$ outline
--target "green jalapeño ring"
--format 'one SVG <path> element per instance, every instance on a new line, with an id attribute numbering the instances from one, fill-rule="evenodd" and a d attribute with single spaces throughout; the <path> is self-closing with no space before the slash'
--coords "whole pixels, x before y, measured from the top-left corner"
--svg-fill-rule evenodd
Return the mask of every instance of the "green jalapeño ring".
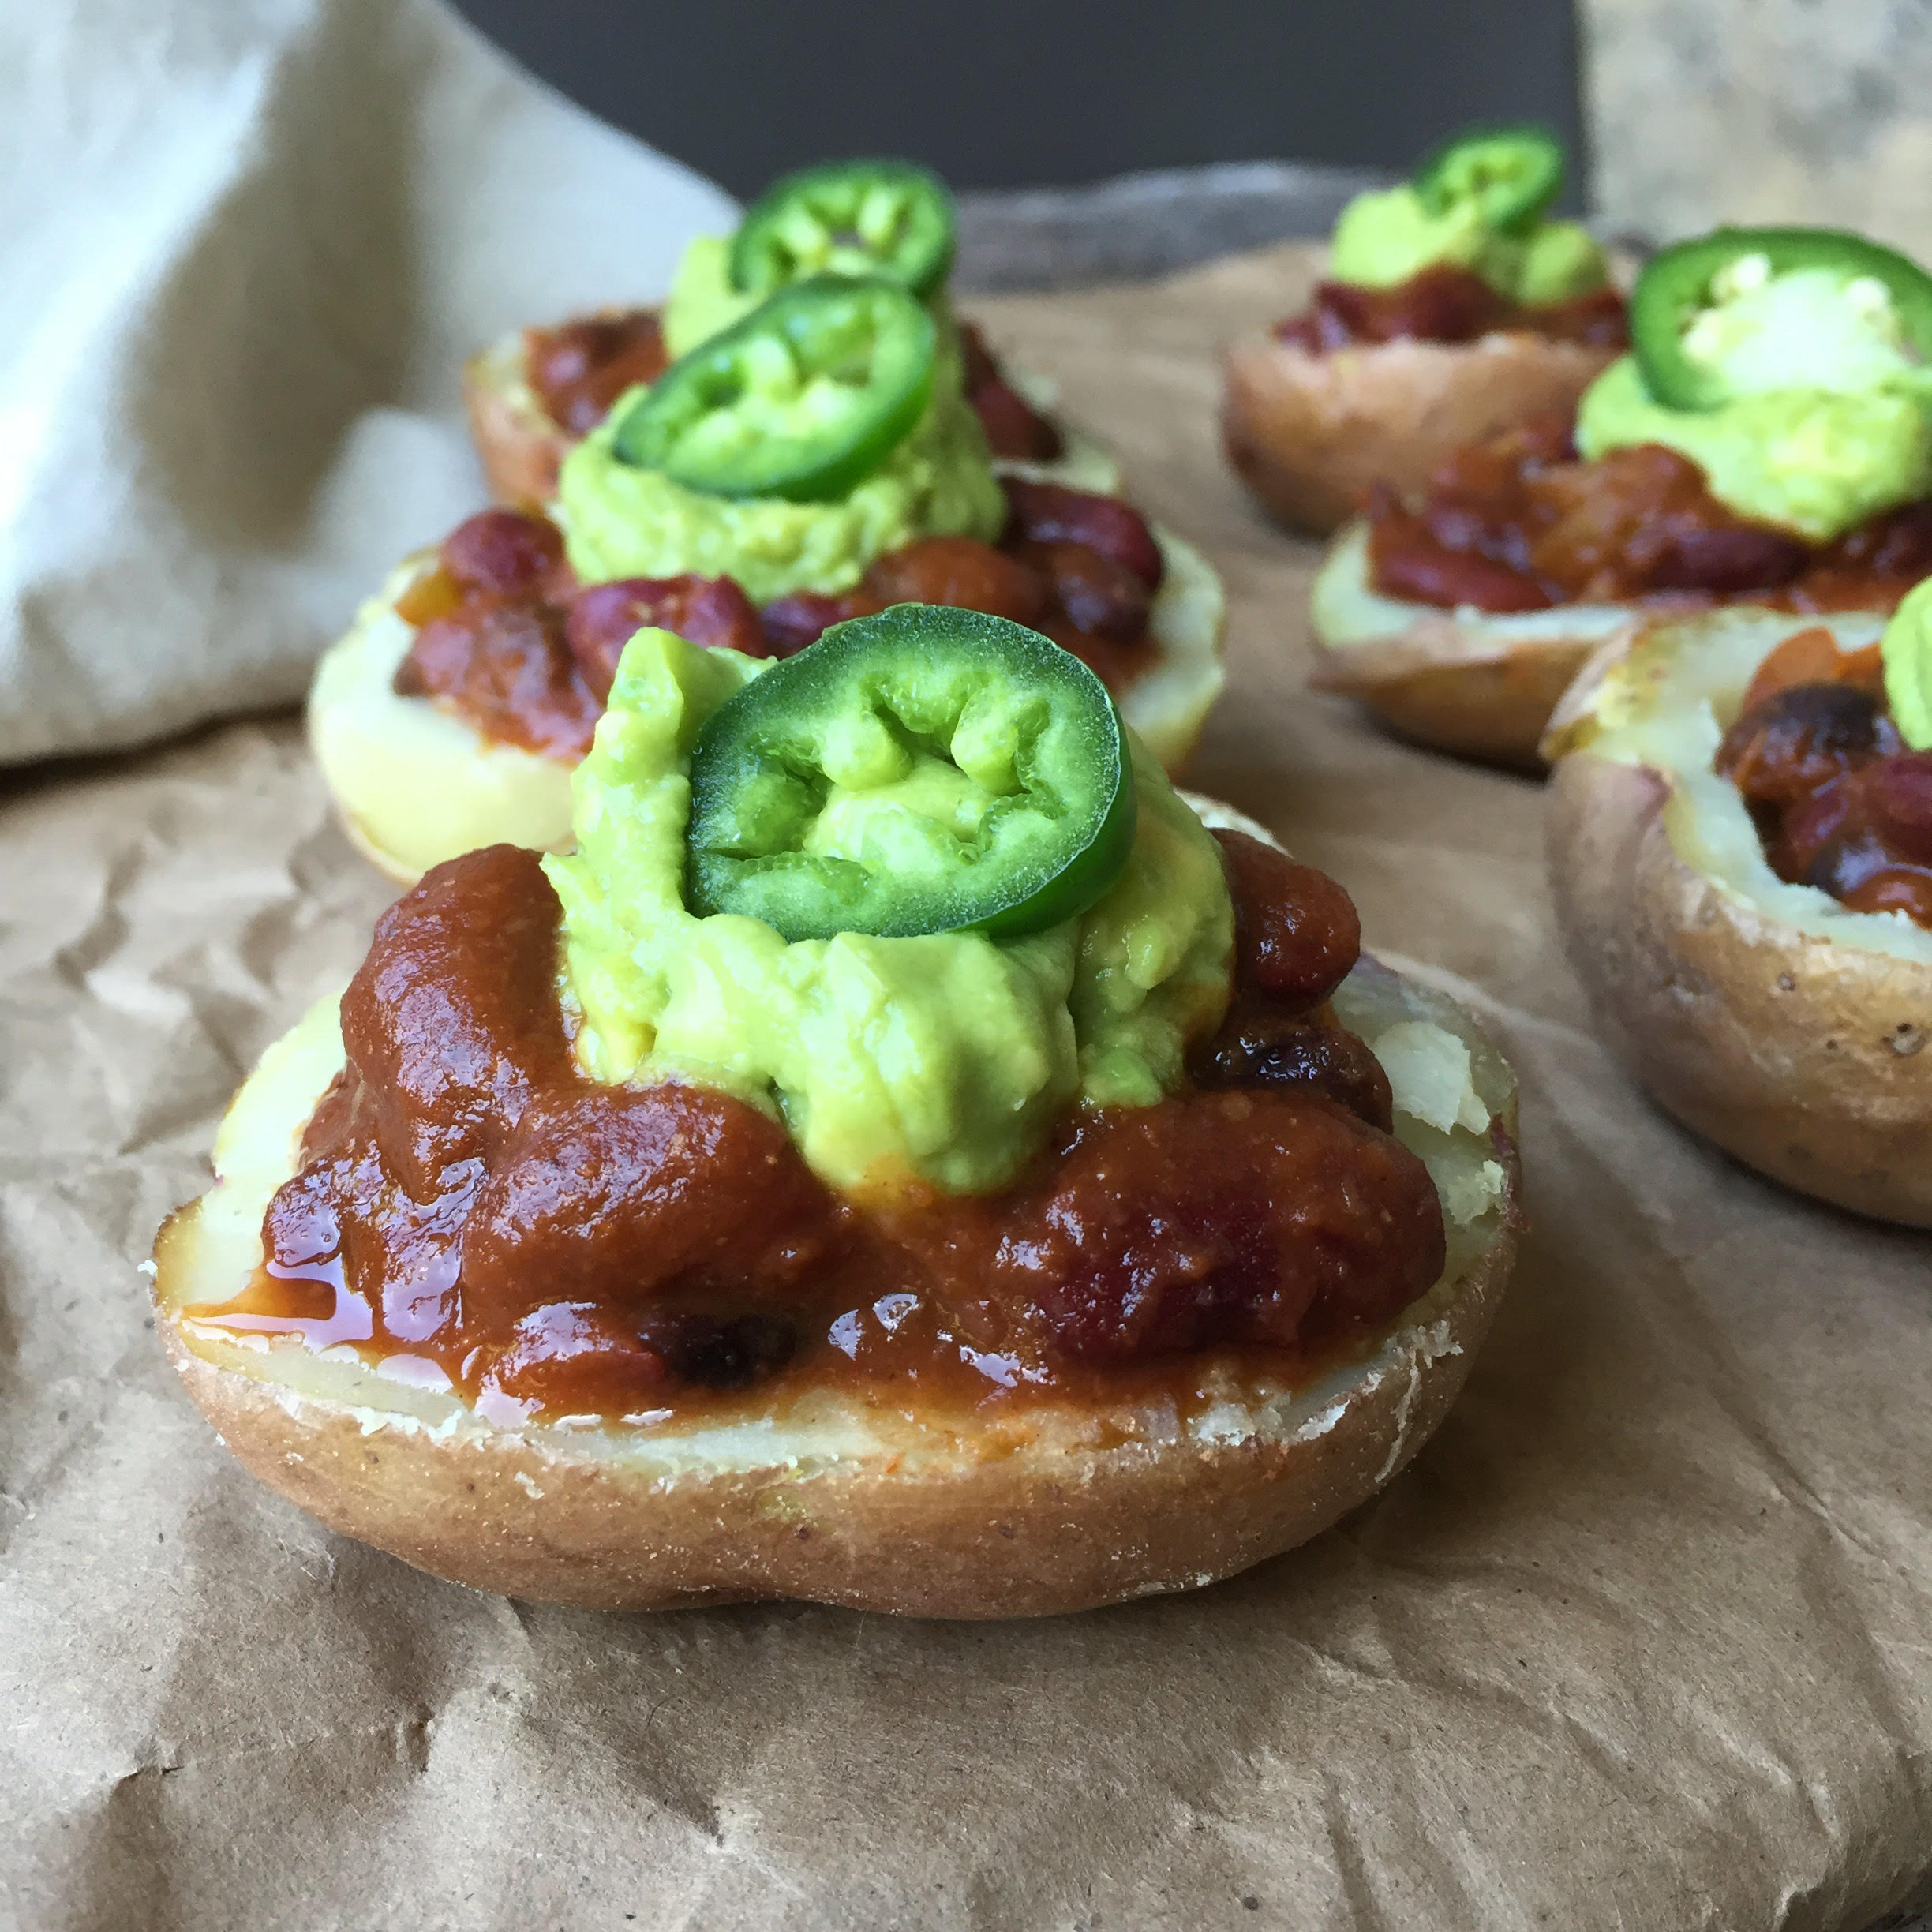
<path id="1" fill-rule="evenodd" d="M 698 733 L 691 757 L 686 899 L 694 913 L 737 914 L 762 920 L 791 941 L 855 933 L 899 938 L 972 929 L 1003 939 L 1041 930 L 1084 912 L 1120 876 L 1135 837 L 1136 796 L 1125 730 L 1106 687 L 1084 662 L 1039 634 L 1005 619 L 949 607 L 905 604 L 831 627 L 818 642 L 752 680 L 713 714 Z"/>
<path id="2" fill-rule="evenodd" d="M 878 469 L 921 421 L 931 397 L 937 332 L 930 314 L 903 288 L 890 281 L 824 275 L 792 285 L 674 363 L 627 411 L 613 432 L 615 458 L 707 495 L 817 501 L 839 498 Z"/>
<path id="3" fill-rule="evenodd" d="M 923 301 L 938 287 L 951 267 L 956 245 L 956 224 L 952 195 L 938 176 L 912 163 L 886 159 L 863 159 L 822 164 L 782 178 L 751 206 L 734 236 L 728 263 L 732 283 L 741 293 L 763 295 L 821 271 L 874 275 L 894 281 Z"/>

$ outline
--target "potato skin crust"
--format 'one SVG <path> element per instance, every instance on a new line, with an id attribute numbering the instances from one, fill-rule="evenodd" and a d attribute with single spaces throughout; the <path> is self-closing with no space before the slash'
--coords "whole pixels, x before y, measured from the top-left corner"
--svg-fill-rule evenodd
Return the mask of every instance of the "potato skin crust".
<path id="1" fill-rule="evenodd" d="M 1390 729 L 1419 743 L 1474 760 L 1534 773 L 1544 769 L 1538 747 L 1552 710 L 1601 639 L 1585 636 L 1507 640 L 1487 631 L 1479 617 L 1421 608 L 1405 630 L 1377 642 L 1337 648 L 1316 642 L 1320 661 L 1309 680 L 1313 687 L 1352 695 Z"/>
<path id="2" fill-rule="evenodd" d="M 1561 760 L 1550 788 L 1547 822 L 1549 871 L 1559 923 L 1573 964 L 1612 1047 L 1664 1108 L 1742 1162 L 1799 1191 L 1862 1214 L 1921 1228 L 1932 1224 L 1932 968 L 1914 961 L 1814 938 L 1742 901 L 1685 863 L 1671 847 L 1663 815 L 1672 787 L 1662 771 L 1577 751 Z"/>
<path id="3" fill-rule="evenodd" d="M 857 1402 L 841 1406 L 829 1439 L 795 1428 L 757 1458 L 685 1456 L 672 1466 L 603 1453 L 580 1432 L 558 1426 L 492 1427 L 467 1410 L 446 1426 L 371 1407 L 367 1375 L 354 1386 L 362 1406 L 316 1391 L 332 1365 L 305 1354 L 306 1393 L 275 1377 L 271 1358 L 234 1368 L 198 1350 L 182 1326 L 182 1309 L 231 1296 L 233 1247 L 211 1232 L 212 1193 L 171 1216 L 155 1246 L 157 1326 L 187 1391 L 236 1455 L 261 1481 L 325 1523 L 445 1578 L 500 1593 L 605 1609 L 643 1609 L 787 1597 L 907 1615 L 977 1619 L 1059 1613 L 1218 1581 L 1306 1541 L 1383 1487 L 1421 1447 L 1447 1412 L 1490 1326 L 1514 1263 L 1520 1191 L 1514 1090 L 1496 1113 L 1494 1148 L 1507 1189 L 1492 1231 L 1454 1282 L 1432 1290 L 1386 1346 L 1324 1397 L 1301 1427 L 1226 1427 L 1211 1437 L 1099 1436 L 1088 1413 L 1064 1409 L 988 1422 L 973 1413 L 915 1422 Z M 1473 1022 L 1442 995 L 1410 986 L 1423 1011 L 1475 1042 Z M 1397 1017 L 1403 982 L 1365 959 L 1365 993 Z"/>
<path id="4" fill-rule="evenodd" d="M 1552 710 L 1588 659 L 1610 638 L 1626 635 L 1638 614 L 1632 607 L 1601 603 L 1493 616 L 1470 608 L 1446 608 L 1389 597 L 1372 589 L 1368 525 L 1358 519 L 1337 534 L 1310 589 L 1310 635 L 1317 657 L 1311 686 L 1353 696 L 1388 728 L 1421 744 L 1512 769 L 1539 773 L 1544 766 L 1539 746 Z"/>
<path id="5" fill-rule="evenodd" d="M 463 365 L 462 388 L 471 433 L 492 499 L 515 508 L 539 511 L 556 499 L 559 469 L 575 440 L 545 414 L 523 378 L 523 337 L 514 333 L 473 357 Z"/>
<path id="6" fill-rule="evenodd" d="M 1374 483 L 1385 481 L 1405 496 L 1421 492 L 1437 466 L 1457 447 L 1538 412 L 1572 410 L 1584 389 L 1619 353 L 1521 331 L 1499 331 L 1463 345 L 1402 339 L 1316 355 L 1270 336 L 1248 337 L 1224 353 L 1223 443 L 1229 461 L 1277 521 L 1292 530 L 1327 535 L 1358 511 Z"/>
<path id="7" fill-rule="evenodd" d="M 250 1472 L 334 1530 L 377 1545 L 432 1573 L 488 1591 L 601 1609 L 639 1610 L 791 1597 L 908 1616 L 981 1619 L 1061 1613 L 1219 1581 L 1316 1536 L 1391 1480 L 1436 1429 L 1460 1390 L 1509 1275 L 1514 1237 L 1507 1235 L 1471 1269 L 1443 1325 L 1454 1350 L 1356 1391 L 1334 1427 L 1305 1440 L 1089 1447 L 1050 1441 L 1012 1452 L 968 1443 L 947 1466 L 899 1473 L 886 1458 L 798 1472 L 773 1468 L 653 1477 L 521 1431 L 434 1436 L 365 1428 L 354 1410 L 290 1394 L 195 1357 L 165 1321 L 163 1340 L 191 1397 Z"/>

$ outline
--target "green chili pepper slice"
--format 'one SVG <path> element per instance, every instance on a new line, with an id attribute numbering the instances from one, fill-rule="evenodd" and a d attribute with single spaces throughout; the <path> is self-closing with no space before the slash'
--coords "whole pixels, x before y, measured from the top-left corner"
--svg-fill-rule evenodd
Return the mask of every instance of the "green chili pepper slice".
<path id="1" fill-rule="evenodd" d="M 1921 361 L 1932 361 L 1932 279 L 1908 258 L 1862 237 L 1837 230 L 1797 227 L 1724 228 L 1659 252 L 1642 268 L 1628 300 L 1631 343 L 1646 387 L 1654 400 L 1669 407 L 1692 412 L 1715 409 L 1732 399 L 1721 369 L 1689 353 L 1685 339 L 1701 314 L 1719 302 L 1718 277 L 1752 257 L 1762 257 L 1766 275 L 1773 276 L 1800 269 L 1822 268 L 1840 272 L 1846 284 L 1867 279 L 1882 286 L 1908 342 Z"/>
<path id="2" fill-rule="evenodd" d="M 863 159 L 822 164 L 781 178 L 747 211 L 732 241 L 729 265 L 732 285 L 743 292 L 762 295 L 821 271 L 875 275 L 897 282 L 923 300 L 941 284 L 952 264 L 956 244 L 956 219 L 952 197 L 944 182 L 925 168 L 894 159 Z"/>
<path id="3" fill-rule="evenodd" d="M 1044 929 L 1085 911 L 1119 876 L 1135 837 L 1136 801 L 1130 754 L 1113 698 L 1090 668 L 1043 636 L 1009 620 L 949 607 L 905 604 L 833 627 L 813 646 L 751 680 L 710 717 L 691 753 L 686 898 L 693 912 L 741 914 L 764 921 L 790 941 L 856 933 L 904 937 L 969 929 L 1004 939 Z"/>
<path id="4" fill-rule="evenodd" d="M 1469 130 L 1450 140 L 1424 162 L 1413 177 L 1413 187 L 1426 212 L 1440 217 L 1457 204 L 1473 201 L 1485 227 L 1501 234 L 1520 233 L 1531 227 L 1562 189 L 1566 160 L 1561 144 L 1548 130 L 1535 125 Z"/>
<path id="5" fill-rule="evenodd" d="M 616 459 L 710 495 L 819 501 L 841 496 L 878 467 L 922 419 L 931 396 L 936 342 L 933 317 L 903 289 L 890 282 L 826 275 L 792 285 L 672 365 L 630 408 L 614 430 L 612 451 Z"/>

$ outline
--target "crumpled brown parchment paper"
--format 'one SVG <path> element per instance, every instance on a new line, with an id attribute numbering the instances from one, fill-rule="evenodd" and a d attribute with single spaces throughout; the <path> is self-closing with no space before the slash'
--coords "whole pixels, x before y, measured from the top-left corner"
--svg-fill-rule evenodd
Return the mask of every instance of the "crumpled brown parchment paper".
<path id="1" fill-rule="evenodd" d="M 320 1530 L 232 1465 L 172 1383 L 136 1271 L 163 1211 L 199 1189 L 215 1118 L 251 1058 L 358 955 L 387 892 L 335 831 L 292 718 L 232 724 L 131 760 L 13 776 L 0 803 L 0 1922 L 39 1928 L 994 1927 L 1863 1928 L 1932 1872 L 1932 1249 L 1923 1237 L 1854 1222 L 1758 1181 L 1653 1114 L 1604 1058 L 1554 942 L 1541 874 L 1538 788 L 1395 745 L 1304 684 L 1307 548 L 1265 526 L 1219 462 L 1215 345 L 1295 300 L 1309 258 L 1281 250 L 1156 287 L 975 304 L 1001 343 L 1064 381 L 1069 402 L 1117 443 L 1146 502 L 1215 556 L 1231 593 L 1230 686 L 1193 773 L 1348 883 L 1376 948 L 1428 963 L 1481 1010 L 1521 1070 L 1533 1234 L 1496 1333 L 1447 1426 L 1386 1495 L 1305 1549 L 1211 1591 L 1033 1625 L 946 1627 L 787 1605 L 620 1619 L 504 1602 L 445 1585 Z"/>

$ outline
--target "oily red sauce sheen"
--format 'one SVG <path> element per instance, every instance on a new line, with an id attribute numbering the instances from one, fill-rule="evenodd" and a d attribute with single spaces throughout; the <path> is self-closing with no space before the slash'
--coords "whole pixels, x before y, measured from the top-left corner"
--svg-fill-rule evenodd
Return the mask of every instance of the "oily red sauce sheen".
<path id="1" fill-rule="evenodd" d="M 1425 1170 L 1387 1132 L 1390 1093 L 1378 1065 L 1325 1005 L 1359 945 L 1354 907 L 1332 882 L 1238 834 L 1221 834 L 1237 901 L 1237 990 L 1226 1024 L 1198 1046 L 1185 1089 L 1149 1109 L 1071 1112 L 1017 1185 L 991 1197 L 910 1196 L 863 1211 L 816 1180 L 776 1122 L 736 1100 L 692 1087 L 605 1088 L 578 1073 L 556 998 L 559 908 L 534 856 L 500 845 L 441 865 L 386 914 L 341 1009 L 347 1064 L 308 1125 L 301 1171 L 276 1194 L 264 1217 L 265 1264 L 245 1296 L 196 1319 L 432 1364 L 491 1413 L 674 1414 L 747 1403 L 762 1410 L 828 1383 L 925 1401 L 972 1402 L 1022 1390 L 1187 1402 L 1215 1365 L 1293 1377 L 1365 1340 L 1439 1276 L 1445 1253 L 1441 1211 Z"/>
<path id="2" fill-rule="evenodd" d="M 488 737 L 573 759 L 587 751 L 624 643 L 642 625 L 662 626 L 706 648 L 728 646 L 756 657 L 785 657 L 808 646 L 832 623 L 906 601 L 953 605 L 1007 616 L 1040 630 L 1089 664 L 1118 695 L 1153 663 L 1149 613 L 1163 575 L 1163 557 L 1145 519 L 1119 499 L 1008 478 L 1009 524 L 997 548 L 965 537 L 927 537 L 879 557 L 852 590 L 837 595 L 793 593 L 758 610 L 732 578 L 683 575 L 579 586 L 568 567 L 560 532 L 541 515 L 504 509 L 485 511 L 460 524 L 442 545 L 438 567 L 414 584 L 396 607 L 417 631 L 393 682 L 399 694 L 439 698 Z"/>
<path id="3" fill-rule="evenodd" d="M 1661 445 L 1638 445 L 1588 462 L 1577 458 L 1569 418 L 1546 414 L 1458 451 L 1439 468 L 1419 504 L 1407 504 L 1383 487 L 1369 504 L 1371 582 L 1383 593 L 1410 601 L 1503 612 L 1537 609 L 1578 601 L 1697 607 L 1743 599 L 1799 612 L 1890 609 L 1932 566 L 1932 500 L 1883 512 L 1828 545 L 1812 545 L 1790 533 L 1739 519 L 1710 493 L 1700 466 Z"/>
<path id="4" fill-rule="evenodd" d="M 1524 306 L 1496 292 L 1473 272 L 1439 264 L 1389 289 L 1370 289 L 1327 279 L 1318 283 L 1307 309 L 1275 325 L 1275 338 L 1315 354 L 1404 339 L 1461 345 L 1496 332 L 1530 333 L 1606 350 L 1621 350 L 1629 346 L 1624 302 L 1616 290 L 1608 287 L 1556 304 Z"/>
<path id="5" fill-rule="evenodd" d="M 1898 911 L 1932 929 L 1932 752 L 1906 751 L 1886 708 L 1878 646 L 1841 656 L 1822 626 L 1788 638 L 1762 665 L 1717 755 L 1714 768 L 1732 780 L 1753 814 L 1769 863 L 1781 878 L 1820 888 L 1855 912 Z"/>

